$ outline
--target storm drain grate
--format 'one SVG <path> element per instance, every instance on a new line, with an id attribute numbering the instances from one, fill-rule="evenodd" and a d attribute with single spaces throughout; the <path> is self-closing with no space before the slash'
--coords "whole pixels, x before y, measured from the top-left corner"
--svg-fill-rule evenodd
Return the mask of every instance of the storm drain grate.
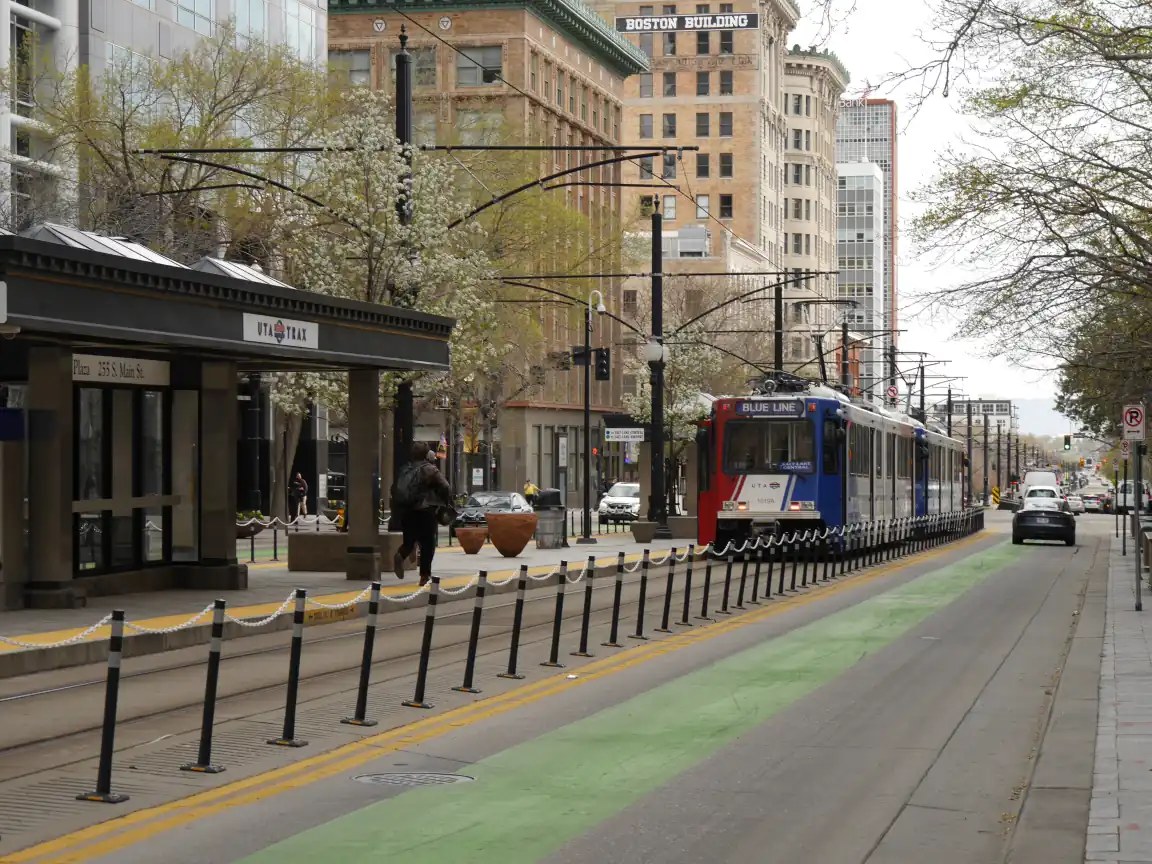
<path id="1" fill-rule="evenodd" d="M 443 785 L 470 782 L 476 779 L 467 775 L 434 773 L 410 773 L 389 773 L 356 775 L 352 779 L 358 782 L 375 785 L 414 786 Z"/>

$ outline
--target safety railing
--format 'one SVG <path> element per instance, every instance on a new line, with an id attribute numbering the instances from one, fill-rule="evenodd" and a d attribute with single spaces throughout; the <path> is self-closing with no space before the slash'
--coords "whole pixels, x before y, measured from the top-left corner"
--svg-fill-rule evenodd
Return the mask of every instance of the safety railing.
<path id="1" fill-rule="evenodd" d="M 376 628 L 383 603 L 406 604 L 426 594 L 424 621 L 413 696 L 402 705 L 423 710 L 433 707 L 427 698 L 427 681 L 440 599 L 460 596 L 471 590 L 474 599 L 462 680 L 456 691 L 475 694 L 475 671 L 486 596 L 490 590 L 516 582 L 514 612 L 509 637 L 507 667 L 498 677 L 521 680 L 520 652 L 525 603 L 530 584 L 556 581 L 550 634 L 544 668 L 560 668 L 565 603 L 570 592 L 582 589 L 578 644 L 571 656 L 591 657 L 592 600 L 598 569 L 614 572 L 606 648 L 620 649 L 625 575 L 638 573 L 635 616 L 629 639 L 647 641 L 649 588 L 660 579 L 654 568 L 665 568 L 658 624 L 652 632 L 666 635 L 674 629 L 717 620 L 709 613 L 714 586 L 719 583 L 720 608 L 714 614 L 724 616 L 819 585 L 974 534 L 984 528 L 984 511 L 976 510 L 791 531 L 726 543 L 723 547 L 644 549 L 639 559 L 630 563 L 620 551 L 613 564 L 600 564 L 590 555 L 582 567 L 564 560 L 544 573 L 532 574 L 524 563 L 516 574 L 500 580 L 491 579 L 486 571 L 478 571 L 461 584 L 450 588 L 436 575 L 426 584 L 402 596 L 383 594 L 377 581 L 349 600 L 331 605 L 309 597 L 305 589 L 294 589 L 273 612 L 257 620 L 231 616 L 225 600 L 219 599 L 175 626 L 153 629 L 127 621 L 123 610 L 115 610 L 82 632 L 50 645 L 0 636 L 0 642 L 19 648 L 44 649 L 82 642 L 106 626 L 110 627 L 105 704 L 96 790 L 77 795 L 77 799 L 118 804 L 129 797 L 112 791 L 112 768 L 121 662 L 126 631 L 142 634 L 169 633 L 195 625 L 212 616 L 206 684 L 197 760 L 178 769 L 214 774 L 225 769 L 211 760 L 217 686 L 226 622 L 245 628 L 261 628 L 290 613 L 292 622 L 283 724 L 280 736 L 267 740 L 270 745 L 300 747 L 308 743 L 296 737 L 296 716 L 306 610 L 310 607 L 333 611 L 366 604 L 366 623 L 354 712 L 339 722 L 367 727 L 377 723 L 367 713 Z M 698 612 L 694 617 L 694 575 L 703 570 Z M 684 578 L 676 579 L 676 567 L 684 566 Z"/>

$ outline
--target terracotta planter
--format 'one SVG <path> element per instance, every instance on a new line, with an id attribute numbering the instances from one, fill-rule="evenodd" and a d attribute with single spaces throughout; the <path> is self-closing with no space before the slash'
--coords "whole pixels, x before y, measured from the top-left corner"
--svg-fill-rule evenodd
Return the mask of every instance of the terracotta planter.
<path id="1" fill-rule="evenodd" d="M 460 545 L 466 554 L 474 555 L 479 552 L 488 536 L 488 529 L 483 527 L 460 527 L 455 529 L 455 534 L 460 543 Z"/>
<path id="2" fill-rule="evenodd" d="M 492 513 L 487 515 L 488 531 L 493 544 L 504 557 L 518 557 L 535 534 L 538 518 L 536 513 Z"/>

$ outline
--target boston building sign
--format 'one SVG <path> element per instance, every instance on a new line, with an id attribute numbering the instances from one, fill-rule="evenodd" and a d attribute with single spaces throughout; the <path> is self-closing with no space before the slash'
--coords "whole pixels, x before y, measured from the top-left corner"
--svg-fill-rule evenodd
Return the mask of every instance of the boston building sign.
<path id="1" fill-rule="evenodd" d="M 757 13 L 744 14 L 694 15 L 675 15 L 632 17 L 619 17 L 615 19 L 617 32 L 666 32 L 689 31 L 734 30 L 755 30 L 759 28 L 759 17 Z"/>

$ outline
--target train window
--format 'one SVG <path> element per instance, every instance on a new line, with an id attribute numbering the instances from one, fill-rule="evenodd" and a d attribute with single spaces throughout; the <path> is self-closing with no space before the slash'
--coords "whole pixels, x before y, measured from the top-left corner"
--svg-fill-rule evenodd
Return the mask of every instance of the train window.
<path id="1" fill-rule="evenodd" d="M 874 434 L 874 438 L 875 446 L 873 447 L 874 461 L 874 475 L 878 477 L 882 476 L 882 449 L 879 444 L 882 440 L 881 436 L 883 435 L 882 431 L 876 430 Z"/>
<path id="2" fill-rule="evenodd" d="M 823 427 L 822 452 L 823 472 L 829 475 L 839 474 L 839 462 L 840 442 L 838 438 L 839 426 L 836 421 L 825 419 Z"/>
<path id="3" fill-rule="evenodd" d="M 870 431 L 867 427 L 854 424 L 850 430 L 850 473 L 854 476 L 867 476 L 870 459 L 869 453 L 870 445 Z"/>
<path id="4" fill-rule="evenodd" d="M 891 478 L 895 477 L 896 455 L 896 436 L 892 433 L 886 433 L 887 445 L 887 477 Z"/>
<path id="5" fill-rule="evenodd" d="M 696 435 L 698 476 L 698 492 L 706 492 L 710 489 L 711 466 L 714 456 L 712 442 L 712 428 L 710 423 L 709 425 L 698 428 Z"/>
<path id="6" fill-rule="evenodd" d="M 814 429 L 809 420 L 786 421 L 782 420 L 739 420 L 725 424 L 725 450 L 724 469 L 727 474 L 772 473 L 813 470 L 815 455 Z"/>
<path id="7" fill-rule="evenodd" d="M 911 479 L 911 466 L 913 446 L 912 438 L 900 437 L 897 442 L 897 450 L 896 475 L 898 479 Z"/>

